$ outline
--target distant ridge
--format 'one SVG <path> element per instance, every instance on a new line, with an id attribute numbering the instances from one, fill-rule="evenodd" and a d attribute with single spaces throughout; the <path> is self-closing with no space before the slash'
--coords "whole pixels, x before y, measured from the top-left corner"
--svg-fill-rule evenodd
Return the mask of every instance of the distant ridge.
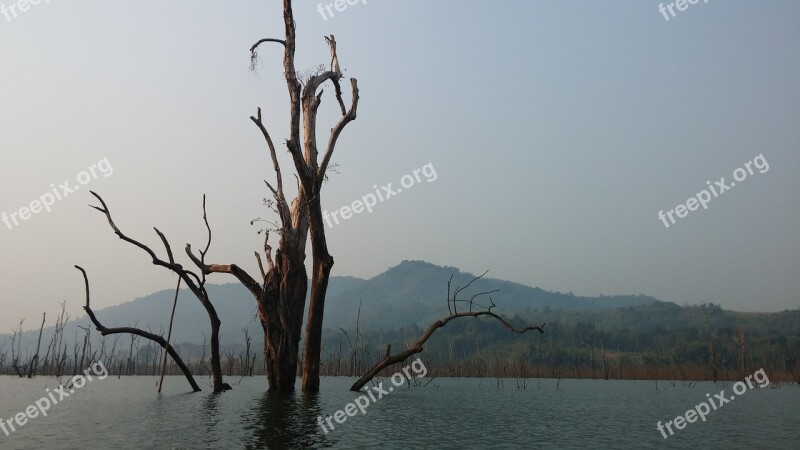
<path id="1" fill-rule="evenodd" d="M 362 301 L 361 320 L 367 330 L 389 330 L 412 324 L 424 326 L 447 314 L 447 281 L 453 276 L 452 287 L 465 286 L 476 275 L 461 271 L 457 268 L 438 266 L 427 262 L 406 260 L 371 279 L 353 285 L 353 287 L 326 301 L 326 327 L 351 326 L 355 324 L 359 301 Z M 641 295 L 583 297 L 548 291 L 512 282 L 487 277 L 474 282 L 468 292 L 474 293 L 498 289 L 491 297 L 497 306 L 495 312 L 512 315 L 532 316 L 535 311 L 547 308 L 555 310 L 604 310 L 622 307 L 647 305 L 659 301 L 652 297 Z"/>
<path id="2" fill-rule="evenodd" d="M 453 267 L 438 266 L 424 261 L 404 261 L 369 280 L 346 276 L 331 277 L 326 301 L 325 329 L 353 328 L 361 301 L 361 324 L 367 330 L 392 330 L 411 325 L 424 326 L 446 314 L 447 281 L 453 276 L 452 286 L 463 286 L 475 276 Z M 475 281 L 470 289 L 471 293 L 499 289 L 492 297 L 497 306 L 495 311 L 502 314 L 533 317 L 536 311 L 547 309 L 568 311 L 587 310 L 606 310 L 632 306 L 640 306 L 658 302 L 655 298 L 643 295 L 584 297 L 548 291 L 511 282 L 490 278 Z M 222 344 L 240 344 L 244 341 L 242 329 L 247 328 L 255 344 L 263 338 L 261 328 L 255 316 L 256 306 L 251 294 L 238 283 L 206 285 L 222 322 L 220 340 Z M 157 332 L 166 329 L 174 291 L 164 290 L 122 304 L 95 311 L 101 322 L 108 327 L 134 325 Z M 208 318 L 203 308 L 188 290 L 181 290 L 173 334 L 173 342 L 201 344 L 209 329 Z M 85 327 L 91 325 L 84 314 L 69 321 L 65 336 L 73 339 L 78 325 Z M 39 330 L 25 331 L 22 347 L 34 345 Z M 48 342 L 54 328 L 46 326 L 42 343 Z M 0 334 L 0 342 L 6 342 L 9 334 Z"/>

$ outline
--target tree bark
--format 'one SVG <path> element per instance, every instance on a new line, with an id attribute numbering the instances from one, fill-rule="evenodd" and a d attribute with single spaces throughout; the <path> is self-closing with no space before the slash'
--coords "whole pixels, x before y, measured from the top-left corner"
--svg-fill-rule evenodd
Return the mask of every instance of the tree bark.
<path id="1" fill-rule="evenodd" d="M 274 280 L 268 282 L 267 294 L 261 303 L 260 310 L 260 319 L 265 332 L 265 343 L 269 359 L 268 372 L 270 391 L 291 391 L 295 388 L 299 358 L 299 354 L 303 313 L 308 282 L 305 267 L 294 267 L 288 258 L 279 258 L 278 263 L 280 269 L 273 270 Z M 277 302 L 278 308 L 273 307 Z"/>
<path id="2" fill-rule="evenodd" d="M 253 68 L 258 57 L 257 51 L 264 42 L 282 44 L 284 51 L 283 60 L 284 72 L 289 98 L 290 132 L 285 144 L 291 156 L 298 181 L 297 194 L 290 206 L 284 193 L 282 174 L 275 146 L 266 125 L 262 121 L 261 108 L 251 119 L 265 139 L 276 176 L 276 186 L 266 182 L 275 202 L 274 207 L 279 217 L 279 244 L 273 261 L 268 232 L 265 239 L 264 254 L 270 268 L 265 272 L 261 255 L 256 253 L 262 279 L 260 283 L 236 265 L 206 265 L 194 258 L 195 263 L 206 273 L 228 273 L 234 276 L 253 294 L 258 306 L 258 316 L 265 334 L 264 341 L 268 362 L 269 390 L 274 391 L 294 390 L 300 351 L 299 347 L 308 281 L 305 265 L 307 240 L 310 232 L 313 252 L 313 271 L 302 375 L 304 391 L 313 392 L 319 390 L 319 371 L 324 303 L 333 260 L 327 248 L 320 196 L 329 163 L 339 137 L 347 124 L 356 119 L 359 93 L 356 80 L 351 78 L 352 102 L 349 111 L 345 106 L 340 85 L 341 75 L 334 36 L 325 36 L 332 56 L 330 69 L 311 75 L 304 84 L 298 78 L 295 65 L 296 29 L 291 0 L 283 0 L 284 39 L 268 38 L 258 40 L 250 49 Z M 322 97 L 321 85 L 331 81 L 342 116 L 332 130 L 320 161 L 317 142 L 317 113 Z"/>
<path id="3" fill-rule="evenodd" d="M 306 337 L 304 351 L 305 362 L 303 366 L 302 378 L 303 382 L 303 390 L 307 392 L 317 392 L 319 388 L 320 365 L 322 341 L 322 330 L 324 315 L 324 305 L 330 274 L 334 261 L 328 252 L 318 196 L 316 196 L 317 201 L 311 202 L 309 206 L 311 213 L 310 227 L 312 244 L 313 260 L 312 286 L 311 290 L 309 310 L 306 327 Z"/>

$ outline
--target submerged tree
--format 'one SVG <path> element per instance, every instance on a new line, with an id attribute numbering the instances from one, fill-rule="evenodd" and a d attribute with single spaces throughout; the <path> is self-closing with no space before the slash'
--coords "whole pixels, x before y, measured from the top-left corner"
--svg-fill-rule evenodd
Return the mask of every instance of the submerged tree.
<path id="1" fill-rule="evenodd" d="M 211 349 L 211 374 L 214 392 L 221 392 L 230 389 L 229 385 L 223 382 L 220 361 L 219 336 L 221 322 L 205 287 L 206 279 L 206 272 L 199 275 L 185 268 L 175 260 L 170 244 L 166 237 L 158 228 L 153 228 L 163 244 L 167 255 L 167 260 L 161 258 L 148 246 L 124 234 L 115 223 L 108 207 L 102 197 L 94 192 L 90 192 L 97 198 L 102 206 L 91 206 L 104 214 L 111 228 L 120 239 L 133 245 L 143 250 L 150 256 L 154 265 L 166 268 L 175 273 L 200 302 L 206 311 L 210 321 L 211 329 L 210 345 Z M 211 243 L 211 229 L 208 222 L 206 211 L 206 200 L 204 195 L 203 200 L 203 218 L 208 234 L 208 239 L 205 249 L 201 251 L 199 260 L 191 254 L 189 243 L 186 247 L 187 251 L 198 264 L 202 265 Z M 126 331 L 132 334 L 142 336 L 154 340 L 151 336 L 145 336 L 140 333 L 134 333 Z M 88 295 L 87 291 L 87 313 L 89 313 Z M 101 332 L 99 323 L 92 320 Z M 162 342 L 155 340 L 163 346 Z"/>
<path id="2" fill-rule="evenodd" d="M 261 273 L 259 282 L 236 264 L 209 265 L 193 255 L 188 245 L 187 252 L 203 273 L 228 273 L 237 278 L 255 297 L 258 307 L 258 316 L 264 330 L 270 390 L 290 391 L 294 389 L 299 360 L 302 323 L 308 287 L 308 277 L 305 265 L 307 238 L 311 237 L 313 264 L 309 310 L 303 353 L 302 376 L 303 391 L 319 390 L 320 362 L 324 305 L 330 273 L 334 260 L 328 251 L 321 207 L 321 190 L 338 138 L 346 126 L 356 118 L 359 93 L 356 79 L 350 79 L 352 100 L 349 110 L 345 105 L 340 84 L 342 78 L 334 36 L 325 37 L 331 53 L 331 66 L 329 70 L 323 69 L 305 79 L 299 77 L 295 66 L 296 30 L 291 0 L 283 0 L 285 39 L 267 38 L 257 41 L 250 49 L 253 68 L 258 58 L 257 51 L 263 43 L 281 44 L 284 50 L 283 63 L 290 104 L 290 132 L 285 144 L 294 163 L 294 173 L 298 181 L 296 197 L 289 203 L 285 194 L 282 173 L 273 139 L 262 119 L 261 108 L 251 119 L 263 135 L 275 170 L 275 185 L 266 182 L 274 200 L 274 207 L 278 215 L 278 247 L 273 253 L 267 231 L 263 251 L 268 266 L 265 271 L 261 253 L 255 252 Z M 332 129 L 320 159 L 317 137 L 317 114 L 323 95 L 322 85 L 328 82 L 333 85 L 341 116 Z"/>
<path id="3" fill-rule="evenodd" d="M 543 334 L 545 325 L 529 326 L 519 329 L 514 327 L 505 319 L 491 310 L 496 306 L 490 296 L 489 303 L 485 304 L 480 303 L 482 298 L 498 291 L 494 290 L 476 293 L 468 299 L 458 298 L 460 294 L 470 287 L 474 282 L 484 277 L 487 271 L 481 275 L 474 277 L 464 287 L 456 287 L 451 296 L 452 275 L 448 282 L 447 301 L 449 315 L 431 324 L 417 341 L 410 343 L 405 350 L 395 354 L 391 354 L 391 345 L 388 346 L 384 357 L 379 361 L 358 380 L 351 387 L 351 391 L 360 391 L 364 386 L 384 369 L 392 365 L 402 363 L 412 356 L 423 351 L 425 344 L 436 331 L 455 319 L 467 317 L 490 317 L 498 321 L 513 333 L 522 334 L 534 330 Z M 462 310 L 458 311 L 461 303 Z"/>
<path id="4" fill-rule="evenodd" d="M 86 302 L 83 308 L 90 319 L 102 336 L 117 334 L 128 334 L 143 337 L 152 341 L 158 344 L 164 348 L 166 352 L 175 362 L 183 373 L 195 393 L 201 390 L 195 381 L 188 368 L 182 360 L 179 355 L 166 339 L 161 336 L 133 327 L 107 328 L 98 320 L 90 305 L 90 293 L 88 277 L 85 270 L 81 267 L 76 265 L 75 268 L 81 272 L 85 283 Z M 180 286 L 180 280 L 175 294 L 177 299 L 177 297 Z M 161 390 L 161 384 L 159 384 L 159 393 Z"/>

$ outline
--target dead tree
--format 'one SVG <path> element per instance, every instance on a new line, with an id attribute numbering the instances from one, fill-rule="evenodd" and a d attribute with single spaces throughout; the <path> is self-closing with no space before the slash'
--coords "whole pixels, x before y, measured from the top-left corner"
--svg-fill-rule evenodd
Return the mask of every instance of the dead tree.
<path id="1" fill-rule="evenodd" d="M 355 339 L 355 346 L 351 341 L 350 335 L 348 333 L 344 328 L 339 328 L 347 339 L 347 344 L 350 350 L 350 365 L 348 374 L 353 374 L 361 372 L 361 366 L 359 358 L 359 354 L 361 347 L 360 343 L 361 341 L 360 319 L 362 303 L 360 298 L 356 320 Z M 366 353 L 366 346 L 364 346 L 364 353 Z"/>
<path id="2" fill-rule="evenodd" d="M 41 343 L 42 334 L 46 319 L 46 313 L 43 313 L 43 320 L 41 325 L 39 334 L 37 342 L 36 352 L 29 364 L 27 377 L 31 378 L 36 375 L 38 369 L 39 361 L 39 355 Z"/>
<path id="3" fill-rule="evenodd" d="M 253 355 L 252 361 L 250 357 L 251 347 L 251 338 L 247 328 L 243 328 L 245 339 L 245 353 L 240 355 L 240 364 L 243 378 L 245 376 L 253 377 L 253 368 L 255 363 L 255 359 L 256 355 Z"/>
<path id="4" fill-rule="evenodd" d="M 113 220 L 109 209 L 103 199 L 96 192 L 91 192 L 101 204 L 101 207 L 91 206 L 105 215 L 110 226 L 119 238 L 145 251 L 151 258 L 154 265 L 166 268 L 178 275 L 184 283 L 200 302 L 205 309 L 209 318 L 211 327 L 211 373 L 214 393 L 220 392 L 230 389 L 229 385 L 223 382 L 220 361 L 219 336 L 221 322 L 205 287 L 206 279 L 206 270 L 200 276 L 190 270 L 184 269 L 182 265 L 176 262 L 170 245 L 165 235 L 155 227 L 154 229 L 164 245 L 167 255 L 167 260 L 159 258 L 152 249 L 146 245 L 125 235 L 117 226 Z M 211 231 L 206 212 L 206 198 L 204 194 L 203 199 L 203 218 L 208 234 L 208 239 L 204 250 L 200 250 L 200 258 L 191 255 L 189 243 L 186 247 L 187 251 L 202 268 L 207 253 L 211 244 Z"/>
<path id="5" fill-rule="evenodd" d="M 352 385 L 350 391 L 358 391 L 384 369 L 394 364 L 402 363 L 412 356 L 423 351 L 425 344 L 435 331 L 443 327 L 452 320 L 464 317 L 476 317 L 487 316 L 495 319 L 512 332 L 518 334 L 523 334 L 534 329 L 543 335 L 545 324 L 518 329 L 513 326 L 501 316 L 491 311 L 496 306 L 490 296 L 488 305 L 477 303 L 483 297 L 499 291 L 497 290 L 485 291 L 474 294 L 468 299 L 459 299 L 458 295 L 467 289 L 476 281 L 484 277 L 487 271 L 481 275 L 474 277 L 463 287 L 456 287 L 451 296 L 452 275 L 448 282 L 447 303 L 450 315 L 437 321 L 428 327 L 421 337 L 417 341 L 410 343 L 404 351 L 391 355 L 391 345 L 389 345 L 384 357 L 379 361 L 364 375 Z M 465 304 L 467 311 L 458 312 L 458 304 Z"/>
<path id="6" fill-rule="evenodd" d="M 90 338 L 91 328 L 78 326 L 78 328 L 85 331 L 81 354 L 80 363 L 78 362 L 77 353 L 77 346 L 78 342 L 76 329 L 76 338 L 74 342 L 75 348 L 76 349 L 74 361 L 74 373 L 78 374 L 83 370 L 87 351 L 87 347 L 91 348 Z"/>
<path id="7" fill-rule="evenodd" d="M 704 319 L 708 337 L 709 352 L 709 364 L 711 371 L 711 377 L 713 382 L 716 383 L 718 380 L 718 356 L 716 347 L 714 341 L 714 336 L 711 331 L 709 323 L 708 313 L 707 306 L 704 312 Z"/>
<path id="8" fill-rule="evenodd" d="M 167 342 L 168 344 L 171 340 L 172 331 L 175 313 L 180 290 L 181 279 L 179 276 L 174 298 L 172 310 L 170 317 L 169 327 L 167 337 Z M 159 383 L 159 387 L 158 391 L 160 394 L 162 390 L 164 377 L 167 363 L 167 356 L 166 352 L 164 352 Z M 154 361 L 158 359 L 159 358 L 155 358 Z"/>
<path id="9" fill-rule="evenodd" d="M 81 267 L 76 265 L 75 268 L 79 270 L 82 274 L 85 282 L 86 302 L 83 308 L 98 331 L 104 336 L 115 334 L 129 334 L 133 336 L 139 336 L 150 340 L 158 344 L 164 348 L 183 372 L 194 392 L 202 391 L 195 381 L 189 370 L 173 347 L 161 336 L 132 327 L 107 328 L 100 323 L 90 306 L 90 294 L 88 277 L 85 270 Z"/>
<path id="10" fill-rule="evenodd" d="M 22 337 L 23 336 L 22 327 L 25 319 L 21 319 L 18 328 L 14 329 L 11 340 L 12 360 L 12 368 L 20 378 L 24 377 L 23 371 L 26 367 L 19 367 L 19 359 L 21 358 L 20 349 Z M 15 342 L 17 347 L 16 352 L 14 348 Z"/>
<path id="11" fill-rule="evenodd" d="M 60 302 L 61 311 L 56 321 L 54 332 L 45 357 L 44 372 L 50 375 L 54 375 L 58 377 L 61 375 L 63 361 L 59 361 L 59 355 L 63 341 L 63 336 L 65 328 L 70 316 L 66 312 L 66 302 Z M 49 359 L 51 350 L 53 354 L 52 360 Z M 48 363 L 50 369 L 48 372 Z"/>
<path id="12" fill-rule="evenodd" d="M 268 38 L 259 40 L 250 49 L 252 67 L 256 65 L 259 47 L 267 42 L 283 46 L 283 68 L 289 95 L 290 129 L 286 145 L 294 164 L 294 173 L 298 181 L 296 197 L 289 203 L 285 194 L 281 168 L 277 156 L 277 151 L 259 108 L 257 114 L 250 118 L 261 132 L 268 148 L 276 178 L 275 185 L 266 182 L 274 200 L 274 206 L 279 218 L 278 232 L 279 242 L 273 258 L 267 232 L 263 251 L 269 267 L 265 271 L 261 255 L 255 252 L 261 272 L 258 281 L 236 265 L 207 265 L 193 258 L 204 273 L 227 273 L 236 277 L 255 297 L 258 307 L 258 316 L 265 334 L 265 351 L 268 361 L 269 390 L 289 391 L 294 389 L 300 352 L 299 345 L 309 279 L 305 266 L 305 250 L 309 233 L 311 238 L 313 261 L 310 300 L 303 353 L 302 380 L 304 391 L 318 392 L 324 303 L 331 269 L 334 261 L 328 251 L 321 205 L 321 189 L 338 139 L 345 127 L 356 118 L 359 92 L 356 80 L 351 78 L 352 102 L 348 111 L 342 96 L 340 81 L 342 77 L 334 36 L 325 37 L 332 55 L 330 71 L 323 69 L 301 81 L 295 66 L 296 30 L 291 0 L 283 0 L 284 39 Z M 328 82 L 333 85 L 341 116 L 332 129 L 320 160 L 317 140 L 317 113 L 321 103 L 323 91 L 320 86 Z"/>
<path id="13" fill-rule="evenodd" d="M 596 379 L 594 360 L 594 355 L 597 348 L 603 345 L 596 342 L 590 344 L 583 341 L 583 345 L 587 347 L 590 351 L 590 359 L 592 379 Z M 604 363 L 605 365 L 605 360 Z"/>
<path id="14" fill-rule="evenodd" d="M 744 380 L 747 374 L 746 365 L 745 351 L 746 347 L 745 330 L 743 325 L 739 324 L 735 329 L 735 341 L 737 345 L 737 353 L 740 371 L 740 376 Z"/>
<path id="15" fill-rule="evenodd" d="M 138 349 L 137 340 L 139 336 L 135 334 L 130 334 L 130 343 L 126 368 L 125 375 L 129 376 L 135 374 L 136 365 L 138 361 Z M 137 352 L 137 356 L 134 358 L 134 346 L 136 346 Z M 137 326 L 135 322 L 134 327 Z"/>

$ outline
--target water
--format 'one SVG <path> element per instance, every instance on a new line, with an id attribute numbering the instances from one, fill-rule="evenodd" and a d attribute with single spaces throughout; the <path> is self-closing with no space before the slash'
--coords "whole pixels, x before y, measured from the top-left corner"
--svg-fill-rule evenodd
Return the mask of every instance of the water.
<path id="1" fill-rule="evenodd" d="M 800 388 L 787 384 L 779 389 L 755 388 L 708 415 L 708 421 L 692 423 L 665 440 L 656 428 L 656 422 L 670 420 L 724 389 L 727 397 L 733 394 L 732 384 L 699 383 L 690 387 L 647 381 L 562 380 L 557 390 L 555 379 L 527 380 L 527 389 L 517 389 L 515 380 L 504 380 L 504 389 L 497 389 L 495 379 L 436 379 L 425 387 L 400 387 L 379 399 L 367 406 L 365 415 L 359 413 L 324 433 L 316 419 L 333 415 L 357 396 L 347 390 L 353 378 L 323 378 L 320 394 L 266 394 L 266 380 L 261 377 L 233 381 L 234 389 L 217 397 L 206 391 L 194 394 L 186 393 L 187 384 L 182 377 L 166 377 L 164 394 L 157 395 L 155 376 L 96 379 L 50 408 L 46 417 L 38 416 L 7 436 L 0 430 L 0 449 L 65 449 L 102 448 L 126 449 L 307 448 L 402 449 L 519 448 L 800 448 Z M 59 383 L 53 378 L 22 379 L 0 376 L 0 417 L 7 420 L 47 394 L 46 388 L 54 389 Z M 382 379 L 384 391 L 392 385 L 389 379 Z"/>

